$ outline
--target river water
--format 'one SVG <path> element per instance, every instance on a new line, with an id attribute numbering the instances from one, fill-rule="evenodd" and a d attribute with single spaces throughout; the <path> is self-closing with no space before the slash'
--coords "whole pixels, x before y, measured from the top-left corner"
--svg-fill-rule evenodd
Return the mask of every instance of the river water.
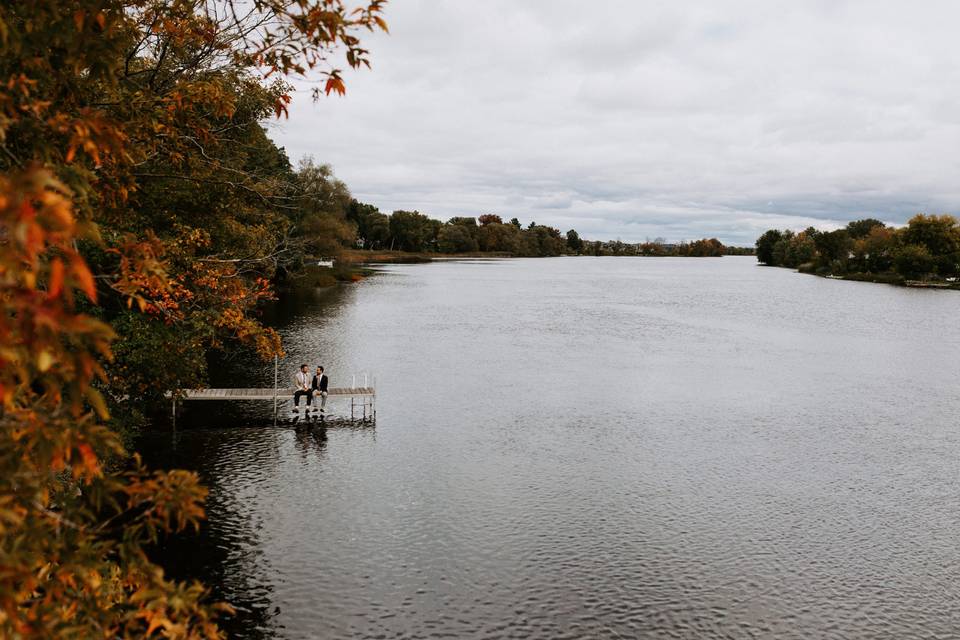
<path id="1" fill-rule="evenodd" d="M 822 279 L 757 265 L 753 258 L 578 258 L 448 262 L 384 267 L 380 274 L 358 283 L 286 300 L 273 317 L 289 352 L 281 373 L 289 380 L 300 361 L 326 366 L 333 387 L 349 385 L 353 372 L 374 371 L 378 389 L 376 426 L 352 425 L 336 420 L 350 405 L 332 401 L 326 427 L 293 422 L 287 405 L 275 425 L 270 404 L 188 406 L 176 435 L 150 435 L 141 445 L 150 464 L 196 469 L 210 488 L 209 522 L 200 536 L 168 543 L 160 553 L 173 575 L 203 579 L 239 609 L 227 626 L 236 637 L 319 638 L 934 638 L 960 635 L 960 294 Z M 273 365 L 227 363 L 215 373 L 233 386 L 273 383 Z"/>

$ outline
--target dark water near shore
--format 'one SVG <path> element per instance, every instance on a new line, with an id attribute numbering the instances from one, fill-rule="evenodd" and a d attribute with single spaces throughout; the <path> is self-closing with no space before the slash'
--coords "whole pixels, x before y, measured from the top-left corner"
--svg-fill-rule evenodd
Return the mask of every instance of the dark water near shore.
<path id="1" fill-rule="evenodd" d="M 352 372 L 373 371 L 379 381 L 377 426 L 350 426 L 330 419 L 326 428 L 283 423 L 273 426 L 269 404 L 190 407 L 176 436 L 151 436 L 141 445 L 150 463 L 197 469 L 211 489 L 208 526 L 202 536 L 164 549 L 172 572 L 204 579 L 241 610 L 229 629 L 239 637 L 322 638 L 766 638 L 927 638 L 960 636 L 960 294 L 818 279 L 729 257 L 721 259 L 584 258 L 441 263 L 388 267 L 363 283 L 288 301 L 275 318 L 290 355 L 283 376 L 289 379 L 300 360 L 327 366 L 332 386 L 348 385 Z M 273 367 L 259 365 L 246 375 L 232 364 L 217 373 L 237 384 L 272 384 Z M 339 400 L 330 407 L 339 416 L 350 408 Z"/>

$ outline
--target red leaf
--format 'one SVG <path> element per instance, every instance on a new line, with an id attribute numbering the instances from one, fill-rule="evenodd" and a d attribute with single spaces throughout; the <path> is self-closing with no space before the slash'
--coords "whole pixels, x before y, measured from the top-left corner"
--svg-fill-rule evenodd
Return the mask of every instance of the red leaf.
<path id="1" fill-rule="evenodd" d="M 341 79 L 337 77 L 331 77 L 327 79 L 325 86 L 325 94 L 329 95 L 332 91 L 336 91 L 340 96 L 345 95 L 345 87 Z"/>
<path id="2" fill-rule="evenodd" d="M 52 299 L 58 297 L 63 290 L 64 272 L 64 266 L 61 259 L 55 257 L 50 266 L 50 274 L 48 288 L 48 298 Z"/>

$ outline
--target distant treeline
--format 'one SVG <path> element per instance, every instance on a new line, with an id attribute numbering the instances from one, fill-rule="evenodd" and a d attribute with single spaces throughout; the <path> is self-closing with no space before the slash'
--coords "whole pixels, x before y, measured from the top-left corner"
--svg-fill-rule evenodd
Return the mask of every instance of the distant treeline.
<path id="1" fill-rule="evenodd" d="M 382 249 L 412 252 L 465 253 L 482 252 L 497 252 L 523 256 L 554 256 L 578 252 L 583 244 L 576 230 L 569 230 L 564 236 L 559 229 L 531 222 L 525 227 L 515 218 L 505 223 L 499 215 L 487 214 L 476 217 L 453 217 L 445 223 L 416 211 L 395 211 L 390 215 L 382 213 L 374 206 L 353 200 L 347 210 L 346 216 L 356 227 L 357 246 L 364 249 Z"/>
<path id="2" fill-rule="evenodd" d="M 726 246 L 715 238 L 697 240 L 692 242 L 668 243 L 661 238 L 641 243 L 625 243 L 619 240 L 606 242 L 594 241 L 585 243 L 581 253 L 589 255 L 604 256 L 646 256 L 653 257 L 664 256 L 687 257 L 719 257 L 725 255 L 753 255 L 755 250 L 751 247 L 734 247 Z"/>
<path id="3" fill-rule="evenodd" d="M 960 226 L 954 217 L 947 215 L 921 215 L 912 218 L 905 227 L 893 228 L 876 219 L 857 220 L 848 224 L 845 228 L 833 231 L 820 231 L 812 227 L 798 233 L 787 230 L 768 230 L 756 242 L 756 253 L 758 261 L 767 265 L 788 267 L 822 275 L 835 275 L 853 278 L 893 282 L 908 280 L 944 280 L 957 278 L 960 273 Z"/>
<path id="4" fill-rule="evenodd" d="M 356 227 L 356 243 L 359 248 L 373 250 L 391 250 L 421 253 L 434 252 L 449 254 L 484 252 L 506 253 L 519 256 L 540 257 L 567 255 L 622 255 L 707 257 L 727 255 L 753 255 L 753 248 L 726 247 L 717 239 L 702 239 L 690 243 L 668 244 L 661 239 L 651 242 L 632 244 L 615 241 L 606 242 L 583 240 L 576 230 L 571 229 L 564 234 L 559 229 L 531 222 L 525 226 L 515 217 L 506 222 L 497 214 L 487 214 L 476 217 L 454 217 L 445 222 L 432 218 L 417 211 L 395 211 L 390 215 L 382 213 L 374 206 L 353 199 L 347 208 L 344 217 Z"/>

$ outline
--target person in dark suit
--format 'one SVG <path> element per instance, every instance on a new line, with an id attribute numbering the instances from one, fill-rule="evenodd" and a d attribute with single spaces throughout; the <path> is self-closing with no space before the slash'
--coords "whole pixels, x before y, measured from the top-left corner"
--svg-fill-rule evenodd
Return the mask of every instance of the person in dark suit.
<path id="1" fill-rule="evenodd" d="M 320 397 L 320 413 L 325 413 L 325 406 L 328 394 L 328 378 L 324 373 L 324 369 L 322 366 L 318 366 L 315 374 L 312 379 L 312 383 L 313 397 Z"/>

